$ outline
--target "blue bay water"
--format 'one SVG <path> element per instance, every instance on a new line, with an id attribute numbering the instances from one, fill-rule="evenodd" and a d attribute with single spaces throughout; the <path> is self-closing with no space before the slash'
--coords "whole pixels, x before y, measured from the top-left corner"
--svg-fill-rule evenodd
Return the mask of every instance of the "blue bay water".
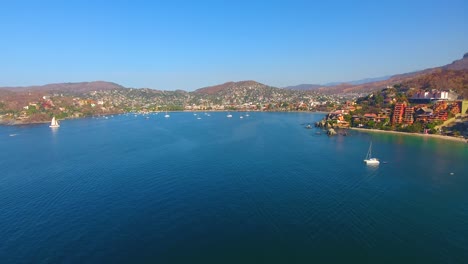
<path id="1" fill-rule="evenodd" d="M 303 128 L 305 123 L 319 121 L 324 115 L 304 113 L 254 113 L 241 120 L 236 112 L 230 120 L 225 113 L 214 113 L 199 120 L 191 113 L 172 113 L 168 120 L 162 114 L 146 117 L 133 115 L 62 121 L 60 129 L 52 130 L 46 125 L 0 127 L 0 263 L 345 263 L 462 263 L 468 261 L 468 144 L 410 136 L 365 133 L 352 130 L 349 136 L 328 137 L 314 133 L 321 130 Z M 377 167 L 367 167 L 362 162 L 372 139 L 374 156 L 388 162 Z"/>

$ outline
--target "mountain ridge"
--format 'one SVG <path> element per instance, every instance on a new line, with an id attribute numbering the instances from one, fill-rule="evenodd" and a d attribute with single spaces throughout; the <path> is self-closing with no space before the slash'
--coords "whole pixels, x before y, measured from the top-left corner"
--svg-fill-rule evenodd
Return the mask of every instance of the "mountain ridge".
<path id="1" fill-rule="evenodd" d="M 77 82 L 55 83 L 47 84 L 43 85 L 23 86 L 16 86 L 0 87 L 0 89 L 5 90 L 16 92 L 50 92 L 57 91 L 77 93 L 96 91 L 102 91 L 119 89 L 126 88 L 123 86 L 113 82 L 103 81 L 92 81 L 90 82 Z"/>
<path id="2" fill-rule="evenodd" d="M 281 89 L 293 90 L 304 91 L 309 90 L 313 90 L 318 88 L 323 87 L 323 85 L 317 84 L 298 84 L 300 85 L 296 85 L 284 87 Z"/>
<path id="3" fill-rule="evenodd" d="M 467 85 L 459 79 L 465 75 L 463 71 L 468 71 L 468 53 L 465 53 L 462 58 L 446 65 L 412 72 L 373 78 L 368 78 L 350 82 L 331 83 L 322 85 L 316 84 L 303 84 L 281 88 L 271 86 L 252 80 L 239 81 L 237 82 L 232 81 L 221 84 L 199 88 L 191 92 L 181 90 L 165 92 L 179 92 L 191 93 L 201 95 L 213 95 L 227 90 L 257 88 L 272 88 L 285 90 L 306 91 L 314 91 L 326 94 L 333 94 L 363 92 L 370 92 L 397 84 L 416 85 L 416 88 L 454 89 L 464 94 L 464 90 L 468 89 Z M 113 82 L 101 81 L 90 81 L 92 82 L 60 83 L 48 84 L 44 85 L 10 87 L 0 87 L 0 91 L 5 95 L 5 91 L 18 92 L 65 92 L 73 94 L 84 93 L 94 91 L 104 91 L 120 89 L 132 89 Z M 449 76 L 457 76 L 458 80 L 456 83 L 443 78 L 449 78 Z M 438 81 L 430 81 L 430 78 L 422 78 L 425 74 Z M 454 86 L 452 87 L 441 87 L 445 84 Z M 151 89 L 151 90 L 164 92 L 164 90 Z M 150 89 L 148 88 L 133 88 L 136 89 Z M 416 77 L 417 81 L 410 81 Z"/>
<path id="4" fill-rule="evenodd" d="M 460 76 L 465 76 L 463 72 L 468 71 L 468 52 L 461 59 L 453 61 L 452 63 L 442 66 L 406 73 L 392 75 L 389 79 L 384 80 L 355 85 L 347 83 L 342 83 L 334 86 L 317 88 L 317 92 L 322 92 L 328 94 L 362 92 L 370 92 L 385 88 L 387 86 L 391 86 L 397 84 L 413 84 L 417 86 L 413 88 L 453 89 L 462 94 L 466 94 L 467 86 L 461 81 L 455 83 L 451 83 L 454 87 L 444 87 L 443 84 L 450 84 L 449 80 L 443 81 L 431 82 L 431 85 L 428 84 L 429 79 L 420 77 L 427 75 L 437 79 L 442 79 L 457 75 Z M 418 82 L 411 82 L 411 79 L 419 78 L 421 80 L 426 80 L 426 83 Z"/>

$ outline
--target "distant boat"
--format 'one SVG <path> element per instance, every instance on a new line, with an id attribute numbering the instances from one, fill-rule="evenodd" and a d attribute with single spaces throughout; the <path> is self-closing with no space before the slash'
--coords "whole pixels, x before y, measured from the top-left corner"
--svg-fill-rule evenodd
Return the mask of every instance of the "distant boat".
<path id="1" fill-rule="evenodd" d="M 379 161 L 377 158 L 372 158 L 372 141 L 370 144 L 366 158 L 365 157 L 364 162 L 368 165 L 379 165 L 380 162 Z"/>
<path id="2" fill-rule="evenodd" d="M 240 116 L 240 119 L 243 119 L 243 116 Z"/>
<path id="3" fill-rule="evenodd" d="M 167 118 L 171 117 L 170 116 L 166 110 L 166 113 L 164 117 Z"/>
<path id="4" fill-rule="evenodd" d="M 225 117 L 229 118 L 232 118 L 232 116 L 229 112 L 228 115 Z"/>
<path id="5" fill-rule="evenodd" d="M 51 121 L 51 123 L 49 127 L 54 128 L 60 127 L 58 120 L 56 120 L 55 116 L 54 116 Z"/>

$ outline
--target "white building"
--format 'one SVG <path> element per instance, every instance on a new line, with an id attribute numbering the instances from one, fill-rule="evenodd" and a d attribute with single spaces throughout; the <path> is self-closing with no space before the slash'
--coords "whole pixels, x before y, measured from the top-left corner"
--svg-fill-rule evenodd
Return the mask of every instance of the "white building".
<path id="1" fill-rule="evenodd" d="M 458 97 L 455 93 L 447 91 L 443 91 L 433 90 L 431 91 L 420 91 L 415 93 L 410 99 L 410 100 L 414 101 L 418 101 L 422 100 L 427 101 L 451 100 L 454 100 Z"/>

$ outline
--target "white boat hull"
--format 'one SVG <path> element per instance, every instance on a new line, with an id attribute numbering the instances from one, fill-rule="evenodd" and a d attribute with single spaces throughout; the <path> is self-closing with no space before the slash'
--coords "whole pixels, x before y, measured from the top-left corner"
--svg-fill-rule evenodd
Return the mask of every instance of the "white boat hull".
<path id="1" fill-rule="evenodd" d="M 379 161 L 377 158 L 372 158 L 372 143 L 371 141 L 368 152 L 365 159 L 364 158 L 364 163 L 366 163 L 368 165 L 379 165 L 380 162 Z"/>
<path id="2" fill-rule="evenodd" d="M 379 160 L 378 160 L 374 158 L 370 159 L 365 159 L 364 162 L 368 165 L 378 165 L 380 164 Z"/>

